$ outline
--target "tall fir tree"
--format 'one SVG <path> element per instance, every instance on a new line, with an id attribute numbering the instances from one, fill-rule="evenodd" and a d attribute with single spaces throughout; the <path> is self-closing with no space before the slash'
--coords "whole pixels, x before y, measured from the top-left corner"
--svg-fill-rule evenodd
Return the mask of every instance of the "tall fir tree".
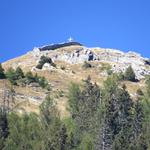
<path id="1" fill-rule="evenodd" d="M 150 76 L 148 76 L 148 78 L 146 80 L 146 91 L 142 100 L 143 111 L 144 113 L 143 129 L 143 141 L 147 143 L 146 144 L 147 149 L 150 149 L 150 131 L 149 133 L 150 129 Z"/>
<path id="2" fill-rule="evenodd" d="M 101 114 L 101 123 L 99 133 L 98 141 L 96 147 L 96 149 L 108 150 L 115 149 L 113 150 L 119 149 L 117 150 L 124 149 L 128 149 L 128 145 L 132 142 L 131 141 L 130 137 L 133 136 L 129 133 L 132 131 L 133 119 L 132 109 L 133 107 L 133 103 L 128 93 L 125 88 L 120 88 L 118 84 L 118 82 L 114 77 L 110 77 L 105 81 L 104 86 L 104 88 L 102 97 L 102 101 L 100 110 Z"/>
<path id="3" fill-rule="evenodd" d="M 136 80 L 136 76 L 132 67 L 130 66 L 126 69 L 124 77 L 126 78 L 124 79 L 135 82 Z"/>
<path id="4" fill-rule="evenodd" d="M 69 104 L 71 112 L 71 116 L 74 121 L 76 125 L 76 129 L 75 136 L 77 140 L 75 140 L 77 144 L 77 145 L 81 145 L 79 147 L 83 144 L 86 139 L 85 139 L 89 134 L 94 138 L 89 139 L 89 138 L 87 139 L 92 141 L 88 141 L 92 147 L 94 140 L 92 139 L 94 139 L 96 132 L 96 126 L 98 125 L 97 114 L 99 107 L 100 101 L 100 97 L 101 95 L 99 87 L 95 84 L 92 83 L 90 78 L 88 78 L 85 82 L 83 87 L 81 91 L 79 87 L 79 86 L 75 84 L 74 83 L 70 89 L 69 100 Z"/>
<path id="5" fill-rule="evenodd" d="M 8 129 L 8 125 L 7 112 L 5 108 L 4 107 L 0 107 L 0 149 L 3 149 L 4 148 L 4 144 L 6 139 L 7 138 L 9 133 Z"/>
<path id="6" fill-rule="evenodd" d="M 13 85 L 17 85 L 17 80 L 16 82 L 17 78 L 16 73 L 14 69 L 13 68 L 9 68 L 6 73 L 7 80 L 8 79 L 11 83 Z"/>
<path id="7" fill-rule="evenodd" d="M 18 80 L 24 78 L 25 77 L 23 72 L 21 68 L 19 67 L 17 67 L 16 70 L 16 76 Z"/>

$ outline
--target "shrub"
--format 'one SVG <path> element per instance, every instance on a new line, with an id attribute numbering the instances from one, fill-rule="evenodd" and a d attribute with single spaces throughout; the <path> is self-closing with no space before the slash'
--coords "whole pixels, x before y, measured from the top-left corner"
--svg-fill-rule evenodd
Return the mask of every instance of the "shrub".
<path id="1" fill-rule="evenodd" d="M 136 80 L 136 76 L 134 72 L 134 71 L 131 66 L 129 66 L 126 71 L 124 77 L 125 75 L 125 80 L 133 81 L 134 83 Z"/>
<path id="2" fill-rule="evenodd" d="M 6 78 L 12 83 L 10 84 L 17 85 L 17 80 L 22 80 L 24 78 L 24 74 L 21 68 L 19 67 L 18 66 L 16 70 L 12 69 L 14 68 L 9 68 L 7 72 L 6 73 Z"/>
<path id="3" fill-rule="evenodd" d="M 0 62 L 0 79 L 4 79 L 5 78 L 4 69 L 3 70 L 2 66 Z"/>
<path id="4" fill-rule="evenodd" d="M 36 82 L 37 77 L 35 76 L 33 76 L 32 72 L 28 71 L 30 72 L 27 72 L 25 78 L 26 76 L 26 83 L 29 84 L 35 82 Z"/>
<path id="5" fill-rule="evenodd" d="M 16 72 L 16 77 L 17 79 L 21 79 L 24 78 L 24 74 L 21 68 L 19 67 L 17 67 Z"/>
<path id="6" fill-rule="evenodd" d="M 12 83 L 10 84 L 17 85 L 17 80 L 16 82 L 17 79 L 16 72 L 13 68 L 9 68 L 7 72 L 6 71 L 6 75 L 7 79 Z"/>
<path id="7" fill-rule="evenodd" d="M 34 75 L 33 76 L 32 72 L 27 72 L 25 78 L 24 82 L 26 83 L 24 84 L 37 83 L 38 83 L 40 87 L 45 88 L 48 90 L 50 90 L 50 88 L 48 86 L 48 82 L 45 77 L 41 77 L 36 74 Z"/>
<path id="8" fill-rule="evenodd" d="M 43 88 L 46 88 L 48 84 L 48 83 L 45 77 L 39 77 L 38 81 L 39 85 Z"/>
<path id="9" fill-rule="evenodd" d="M 36 67 L 36 68 L 41 69 L 42 69 L 42 68 L 45 63 L 49 63 L 50 64 L 54 67 L 56 67 L 56 63 L 55 65 L 50 57 L 42 56 L 41 56 L 40 60 L 37 66 Z"/>
<path id="10" fill-rule="evenodd" d="M 50 84 L 49 83 L 46 87 L 47 91 L 52 91 L 52 88 Z"/>
<path id="11" fill-rule="evenodd" d="M 10 84 L 17 85 L 17 83 L 21 83 L 22 86 L 28 85 L 32 83 L 38 83 L 40 87 L 45 88 L 49 91 L 51 90 L 51 89 L 50 85 L 48 88 L 48 82 L 45 77 L 39 77 L 37 74 L 33 75 L 31 71 L 27 72 L 24 76 L 24 73 L 20 67 L 18 67 L 15 71 L 13 68 L 9 68 L 7 72 L 6 71 L 6 75 L 7 79 L 12 83 Z"/>
<path id="12" fill-rule="evenodd" d="M 118 79 L 119 81 L 123 81 L 124 79 L 125 78 L 123 73 L 121 71 L 118 75 Z"/>
<path id="13" fill-rule="evenodd" d="M 43 66 L 44 65 L 39 63 L 36 67 L 36 68 L 41 69 L 42 69 Z"/>

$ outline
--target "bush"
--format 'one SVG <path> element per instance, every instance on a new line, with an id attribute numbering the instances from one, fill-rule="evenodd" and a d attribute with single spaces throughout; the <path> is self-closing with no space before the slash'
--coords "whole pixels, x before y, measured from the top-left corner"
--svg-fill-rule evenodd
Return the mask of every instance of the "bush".
<path id="1" fill-rule="evenodd" d="M 4 69 L 3 70 L 2 66 L 0 62 L 0 79 L 4 79 L 5 78 Z"/>
<path id="2" fill-rule="evenodd" d="M 49 83 L 46 87 L 47 91 L 52 91 L 52 88 L 50 84 Z"/>
<path id="3" fill-rule="evenodd" d="M 134 71 L 131 66 L 129 66 L 126 71 L 124 77 L 125 75 L 125 80 L 128 80 L 134 82 L 136 81 L 136 76 L 134 72 Z"/>
<path id="4" fill-rule="evenodd" d="M 17 80 L 16 82 L 17 79 L 16 72 L 13 68 L 9 68 L 7 72 L 6 71 L 6 75 L 7 79 L 12 83 L 10 84 L 17 85 Z"/>
<path id="5" fill-rule="evenodd" d="M 41 56 L 40 60 L 37 66 L 36 67 L 36 68 L 41 69 L 42 69 L 42 68 L 45 63 L 49 63 L 50 64 L 54 67 L 56 67 L 56 63 L 55 65 L 50 57 L 42 56 Z"/>
<path id="6" fill-rule="evenodd" d="M 36 82 L 36 76 L 33 76 L 32 72 L 27 72 L 25 78 L 26 76 L 26 83 L 29 84 L 35 82 Z"/>
<path id="7" fill-rule="evenodd" d="M 118 75 L 118 79 L 119 81 L 123 81 L 124 79 L 125 78 L 123 73 L 121 71 Z"/>
<path id="8" fill-rule="evenodd" d="M 42 68 L 44 64 L 40 64 L 40 62 L 36 67 L 36 68 L 41 69 L 42 69 Z"/>
<path id="9" fill-rule="evenodd" d="M 24 74 L 21 68 L 19 67 L 17 67 L 16 72 L 16 77 L 17 79 L 21 79 L 24 78 Z"/>
<path id="10" fill-rule="evenodd" d="M 24 84 L 38 83 L 40 87 L 45 88 L 48 90 L 50 90 L 50 88 L 48 86 L 48 82 L 45 77 L 41 77 L 36 74 L 34 75 L 33 76 L 32 72 L 27 72 L 25 78 L 24 82 L 26 83 Z"/>
<path id="11" fill-rule="evenodd" d="M 37 74 L 33 75 L 31 71 L 27 72 L 24 76 L 24 73 L 20 67 L 18 67 L 15 71 L 13 68 L 9 68 L 7 72 L 6 71 L 6 75 L 7 79 L 12 83 L 10 84 L 17 85 L 17 83 L 21 83 L 22 85 L 23 86 L 28 85 L 32 83 L 38 83 L 40 87 L 45 88 L 49 91 L 52 89 L 49 87 L 48 86 L 48 82 L 45 77 L 39 77 Z"/>
<path id="12" fill-rule="evenodd" d="M 48 83 L 45 77 L 39 77 L 38 82 L 40 86 L 40 87 L 45 88 L 48 86 Z"/>

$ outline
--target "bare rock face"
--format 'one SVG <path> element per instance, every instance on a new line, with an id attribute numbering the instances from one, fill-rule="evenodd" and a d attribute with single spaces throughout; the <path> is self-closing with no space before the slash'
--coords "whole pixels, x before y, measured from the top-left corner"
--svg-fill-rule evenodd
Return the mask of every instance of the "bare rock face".
<path id="1" fill-rule="evenodd" d="M 42 70 L 54 70 L 56 68 L 54 67 L 49 63 L 45 63 L 42 68 Z"/>
<path id="2" fill-rule="evenodd" d="M 65 53 L 62 55 L 58 55 L 57 59 L 54 60 L 59 60 L 68 62 L 72 64 L 82 63 L 86 61 L 92 61 L 97 60 L 97 57 L 92 50 L 85 48 L 81 48 L 79 49 L 72 51 L 74 52 L 69 53 Z"/>
<path id="3" fill-rule="evenodd" d="M 125 72 L 125 71 L 130 65 L 134 69 L 137 79 L 141 79 L 145 77 L 145 75 L 150 75 L 150 63 L 145 63 L 150 61 L 146 58 L 143 58 L 140 54 L 130 51 L 126 53 L 122 52 L 123 51 L 113 49 L 97 48 L 89 48 L 81 46 L 79 48 L 75 48 L 70 51 L 65 50 L 65 47 L 63 47 L 63 49 L 58 51 L 56 50 L 52 50 L 54 51 L 47 49 L 49 50 L 44 49 L 44 51 L 41 51 L 40 48 L 34 48 L 32 52 L 33 56 L 37 59 L 37 62 L 42 55 L 43 55 L 51 57 L 52 60 L 55 61 L 64 61 L 68 63 L 75 64 L 82 63 L 86 61 L 89 61 L 106 62 L 111 64 L 113 72 Z M 49 64 L 45 64 L 43 67 L 43 70 L 52 70 L 53 68 Z"/>

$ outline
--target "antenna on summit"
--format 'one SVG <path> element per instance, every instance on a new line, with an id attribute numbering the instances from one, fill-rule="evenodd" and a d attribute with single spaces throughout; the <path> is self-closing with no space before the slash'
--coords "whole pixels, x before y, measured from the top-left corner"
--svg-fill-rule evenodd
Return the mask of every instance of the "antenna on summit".
<path id="1" fill-rule="evenodd" d="M 73 38 L 71 36 L 68 40 L 68 42 L 73 42 Z"/>

